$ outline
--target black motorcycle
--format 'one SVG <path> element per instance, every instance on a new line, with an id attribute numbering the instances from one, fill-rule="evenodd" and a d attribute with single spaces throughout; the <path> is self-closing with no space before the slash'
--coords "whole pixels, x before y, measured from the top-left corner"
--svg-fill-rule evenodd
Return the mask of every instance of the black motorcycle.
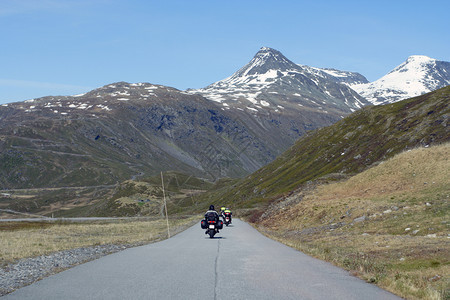
<path id="1" fill-rule="evenodd" d="M 205 234 L 209 234 L 210 238 L 213 238 L 215 234 L 219 232 L 219 230 L 223 228 L 223 221 L 219 220 L 206 220 L 206 219 L 201 221 L 201 228 L 206 230 Z"/>

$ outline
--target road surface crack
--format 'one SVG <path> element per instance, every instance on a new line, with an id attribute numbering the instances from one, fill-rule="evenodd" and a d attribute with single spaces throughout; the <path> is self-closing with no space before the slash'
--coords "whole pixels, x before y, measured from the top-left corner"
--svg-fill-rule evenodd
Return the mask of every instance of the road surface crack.
<path id="1" fill-rule="evenodd" d="M 218 240 L 217 255 L 216 253 L 215 264 L 215 277 L 214 294 L 214 300 L 218 299 L 217 298 L 218 280 L 218 262 L 220 251 L 220 240 Z"/>

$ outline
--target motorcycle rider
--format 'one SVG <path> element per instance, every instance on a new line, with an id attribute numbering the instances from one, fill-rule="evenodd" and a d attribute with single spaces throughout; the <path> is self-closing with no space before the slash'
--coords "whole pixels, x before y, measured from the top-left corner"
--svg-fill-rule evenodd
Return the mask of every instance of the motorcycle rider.
<path id="1" fill-rule="evenodd" d="M 224 219 L 225 218 L 224 213 L 224 212 L 226 208 L 227 207 L 223 206 L 220 208 L 220 211 L 219 216 L 223 218 Z"/>
<path id="2" fill-rule="evenodd" d="M 217 224 L 219 221 L 219 214 L 215 211 L 214 206 L 215 205 L 210 205 L 209 209 L 205 214 L 205 219 L 206 221 L 215 219 L 214 220 L 216 221 Z M 208 230 L 206 230 L 205 234 L 208 234 Z M 219 230 L 216 231 L 219 232 Z"/>

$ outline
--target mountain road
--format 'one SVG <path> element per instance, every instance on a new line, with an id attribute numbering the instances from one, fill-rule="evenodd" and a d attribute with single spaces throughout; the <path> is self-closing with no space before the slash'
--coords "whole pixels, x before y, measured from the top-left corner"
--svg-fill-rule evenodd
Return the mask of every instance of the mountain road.
<path id="1" fill-rule="evenodd" d="M 212 239 L 207 236 L 198 224 L 167 240 L 143 246 L 127 249 L 78 266 L 46 278 L 3 297 L 2 299 L 175 299 L 348 299 L 401 299 L 394 295 L 362 280 L 352 276 L 347 272 L 328 263 L 315 259 L 264 236 L 248 224 L 236 219 L 230 227 L 225 227 Z"/>

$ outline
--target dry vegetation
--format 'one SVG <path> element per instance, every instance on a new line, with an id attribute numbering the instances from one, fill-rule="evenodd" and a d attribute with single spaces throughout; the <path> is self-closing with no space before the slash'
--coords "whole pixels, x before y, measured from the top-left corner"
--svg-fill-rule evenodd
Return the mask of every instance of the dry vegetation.
<path id="1" fill-rule="evenodd" d="M 113 244 L 143 244 L 158 240 L 167 238 L 167 229 L 165 219 L 142 220 L 130 219 L 131 220 L 97 221 L 79 223 L 65 222 L 58 222 L 54 223 L 46 222 L 10 222 L 0 223 L 0 264 L 2 265 L 22 258 L 38 256 L 62 250 L 71 249 L 96 245 Z M 200 218 L 197 216 L 183 219 L 177 218 L 169 221 L 171 232 L 171 236 Z"/>
<path id="2" fill-rule="evenodd" d="M 294 206 L 281 210 L 277 214 L 261 218 L 259 223 L 261 231 L 274 238 L 319 258 L 330 261 L 349 270 L 354 274 L 408 299 L 448 299 L 450 295 L 449 291 L 450 257 L 449 231 L 450 167 L 450 144 L 435 147 L 416 149 L 399 155 L 345 181 L 321 186 L 309 193 L 303 193 L 302 199 Z"/>

